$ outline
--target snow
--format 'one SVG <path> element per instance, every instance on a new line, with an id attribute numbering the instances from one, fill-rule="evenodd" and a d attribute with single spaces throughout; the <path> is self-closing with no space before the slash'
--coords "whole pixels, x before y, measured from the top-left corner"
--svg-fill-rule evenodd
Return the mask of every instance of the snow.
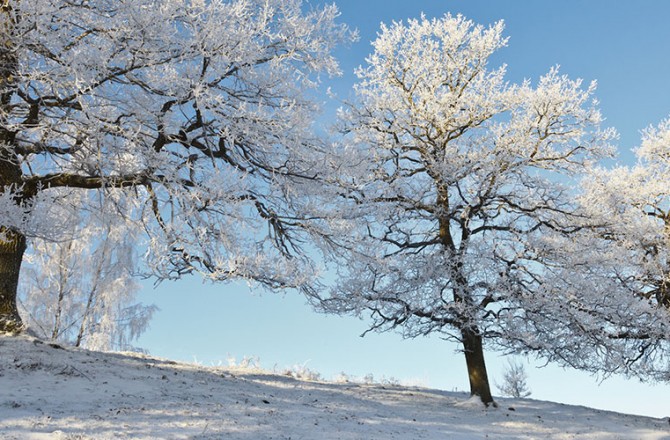
<path id="1" fill-rule="evenodd" d="M 139 439 L 362 439 L 576 439 L 597 440 L 628 439 L 651 440 L 670 439 L 669 420 L 629 415 L 526 399 L 497 399 L 500 407 L 487 409 L 463 394 L 416 387 L 303 381 L 283 375 L 238 368 L 205 367 L 132 353 L 103 353 L 61 346 L 27 336 L 14 337 L 0 336 L 0 438 L 28 440 Z"/>

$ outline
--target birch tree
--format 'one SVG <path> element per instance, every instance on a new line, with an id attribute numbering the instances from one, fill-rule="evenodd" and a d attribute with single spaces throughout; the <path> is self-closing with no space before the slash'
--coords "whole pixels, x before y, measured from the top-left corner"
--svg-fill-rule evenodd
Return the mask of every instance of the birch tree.
<path id="1" fill-rule="evenodd" d="M 54 214 L 75 216 L 77 209 L 64 194 L 83 191 L 118 200 L 135 200 L 140 206 L 131 222 L 149 238 L 147 265 L 159 278 L 177 278 L 186 273 L 199 272 L 213 280 L 245 278 L 276 288 L 299 286 L 313 274 L 312 265 L 300 251 L 300 236 L 286 202 L 294 193 L 294 183 L 315 178 L 309 157 L 320 142 L 312 133 L 311 121 L 318 107 L 312 97 L 320 75 L 338 75 L 338 65 L 330 53 L 335 45 L 351 36 L 346 27 L 335 22 L 338 12 L 334 5 L 303 11 L 301 0 L 33 0 L 2 0 L 0 16 L 0 331 L 19 332 L 23 324 L 17 310 L 16 293 L 21 264 L 29 236 L 55 241 L 68 231 L 52 220 Z"/>
<path id="2" fill-rule="evenodd" d="M 523 316 L 525 307 L 533 302 L 532 280 L 543 276 L 543 258 L 529 251 L 534 240 L 545 235 L 567 236 L 591 224 L 570 193 L 575 177 L 593 161 L 610 154 L 609 142 L 614 132 L 599 128 L 602 119 L 593 97 L 595 85 L 569 79 L 554 67 L 534 85 L 529 80 L 517 85 L 505 82 L 505 66 L 490 67 L 490 58 L 507 43 L 501 22 L 485 28 L 462 17 L 447 15 L 438 19 L 420 19 L 383 26 L 364 67 L 359 68 L 356 101 L 343 109 L 343 139 L 337 155 L 331 158 L 334 194 L 329 199 L 339 201 L 336 208 L 322 215 L 332 220 L 315 223 L 314 229 L 338 270 L 336 285 L 330 290 L 313 293 L 316 304 L 326 312 L 370 315 L 373 330 L 397 329 L 408 338 L 435 333 L 459 343 L 465 356 L 471 392 L 488 405 L 493 404 L 484 355 L 485 344 L 504 349 L 519 334 L 509 332 L 508 324 Z M 537 338 L 552 339 L 551 333 L 543 333 Z"/>
<path id="3" fill-rule="evenodd" d="M 30 240 L 19 284 L 19 307 L 25 323 L 38 337 L 89 349 L 127 351 L 141 349 L 132 345 L 147 328 L 156 307 L 135 302 L 141 286 L 138 280 L 138 256 L 142 251 L 140 234 L 126 220 L 127 213 L 119 212 L 114 216 L 111 209 L 97 209 L 89 212 L 81 211 L 76 221 L 67 225 L 70 231 L 57 242 L 34 238 Z"/>

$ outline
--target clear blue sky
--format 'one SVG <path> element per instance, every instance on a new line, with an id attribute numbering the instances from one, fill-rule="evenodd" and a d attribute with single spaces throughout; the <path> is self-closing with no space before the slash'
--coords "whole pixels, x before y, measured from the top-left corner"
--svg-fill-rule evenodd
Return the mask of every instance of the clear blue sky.
<path id="1" fill-rule="evenodd" d="M 598 80 L 597 94 L 607 125 L 616 127 L 620 134 L 620 162 L 631 163 L 630 149 L 638 144 L 640 130 L 670 115 L 670 0 L 646 0 L 624 2 L 605 0 L 564 0 L 558 1 L 516 0 L 340 0 L 341 20 L 360 31 L 360 41 L 337 52 L 345 75 L 329 84 L 342 97 L 346 99 L 354 79 L 352 70 L 363 63 L 381 22 L 419 17 L 422 12 L 428 17 L 438 17 L 448 12 L 462 14 L 478 23 L 487 24 L 504 19 L 510 46 L 499 52 L 495 62 L 508 64 L 508 81 L 535 80 L 558 63 L 563 73 L 589 81 Z M 304 365 L 329 377 L 342 371 L 359 376 L 367 374 L 419 381 L 428 386 L 448 390 L 468 390 L 465 364 L 455 345 L 436 338 L 405 340 L 394 334 L 370 334 L 363 339 L 358 336 L 367 328 L 365 322 L 351 318 L 317 315 L 297 293 L 274 294 L 251 291 L 243 283 L 222 285 L 202 284 L 196 277 L 178 282 L 164 283 L 154 290 L 148 284 L 141 296 L 142 301 L 157 304 L 161 309 L 139 344 L 155 355 L 176 359 L 215 364 L 230 357 L 257 356 L 265 368 Z M 543 364 L 531 359 L 527 367 L 532 398 L 576 404 L 658 417 L 670 416 L 670 384 L 648 385 L 615 377 L 602 383 L 588 375 L 551 366 L 535 368 Z M 492 382 L 500 380 L 504 363 L 495 353 L 487 353 Z"/>

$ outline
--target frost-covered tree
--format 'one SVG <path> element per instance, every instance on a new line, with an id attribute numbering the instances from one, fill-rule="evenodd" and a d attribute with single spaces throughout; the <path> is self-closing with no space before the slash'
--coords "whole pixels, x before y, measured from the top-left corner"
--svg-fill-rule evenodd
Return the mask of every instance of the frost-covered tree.
<path id="1" fill-rule="evenodd" d="M 138 232 L 127 223 L 125 212 L 113 216 L 111 210 L 96 210 L 88 212 L 80 211 L 78 221 L 67 225 L 70 230 L 58 243 L 36 238 L 30 240 L 19 284 L 19 306 L 26 325 L 40 337 L 94 350 L 138 350 L 132 344 L 147 328 L 156 307 L 135 302 L 140 286 L 137 277 L 137 255 L 140 250 Z M 83 196 L 83 194 L 74 194 L 69 197 Z"/>
<path id="2" fill-rule="evenodd" d="M 508 327 L 534 299 L 530 281 L 542 275 L 544 260 L 528 251 L 533 240 L 546 234 L 568 236 L 589 223 L 570 197 L 573 178 L 593 160 L 608 154 L 611 131 L 598 129 L 601 118 L 592 97 L 594 85 L 583 88 L 580 80 L 572 81 L 553 68 L 533 86 L 529 81 L 516 85 L 504 81 L 505 67 L 489 67 L 489 57 L 506 44 L 501 21 L 490 27 L 477 26 L 463 17 L 446 15 L 442 18 L 413 20 L 382 27 L 366 66 L 358 70 L 357 100 L 343 110 L 344 132 L 341 150 L 331 160 L 336 206 L 329 221 L 315 223 L 314 231 L 322 236 L 324 248 L 339 267 L 335 288 L 313 293 L 318 306 L 329 313 L 371 313 L 373 330 L 399 329 L 407 338 L 436 333 L 460 343 L 465 356 L 472 394 L 480 396 L 485 405 L 493 403 L 484 357 L 484 343 L 505 347 L 511 342 Z M 536 337 L 549 340 L 554 336 L 544 333 Z"/>
<path id="3" fill-rule="evenodd" d="M 174 278 L 195 270 L 216 281 L 242 277 L 274 287 L 298 286 L 312 275 L 311 265 L 300 253 L 294 218 L 285 201 L 295 195 L 294 182 L 314 178 L 309 159 L 318 142 L 310 127 L 316 108 L 313 91 L 320 74 L 338 74 L 338 65 L 330 53 L 334 46 L 351 35 L 345 26 L 334 23 L 338 13 L 334 5 L 304 11 L 300 0 L 30 0 L 3 0 L 0 4 L 0 331 L 18 331 L 22 325 L 17 309 L 16 292 L 27 236 L 56 241 L 67 232 L 69 220 L 54 221 L 54 215 L 75 217 L 79 208 L 67 196 L 78 191 L 94 191 L 99 199 L 113 193 L 116 200 L 135 200 L 139 206 L 131 223 L 149 236 L 148 266 L 158 278 Z"/>
<path id="4" fill-rule="evenodd" d="M 516 398 L 524 398 L 529 397 L 532 393 L 527 384 L 527 374 L 524 365 L 517 361 L 508 361 L 502 377 L 502 383 L 496 385 L 501 395 Z"/>
<path id="5" fill-rule="evenodd" d="M 532 251 L 550 261 L 541 284 L 536 279 L 534 289 L 540 292 L 533 307 L 527 308 L 525 319 L 516 319 L 511 326 L 517 337 L 531 342 L 527 346 L 550 360 L 591 372 L 606 375 L 617 373 L 649 380 L 670 381 L 670 119 L 644 131 L 641 146 L 635 150 L 638 161 L 634 166 L 609 169 L 596 168 L 584 178 L 581 202 L 596 228 L 585 229 L 569 237 L 542 237 L 533 244 Z M 555 337 L 550 343 L 537 339 L 536 334 L 550 333 Z"/>

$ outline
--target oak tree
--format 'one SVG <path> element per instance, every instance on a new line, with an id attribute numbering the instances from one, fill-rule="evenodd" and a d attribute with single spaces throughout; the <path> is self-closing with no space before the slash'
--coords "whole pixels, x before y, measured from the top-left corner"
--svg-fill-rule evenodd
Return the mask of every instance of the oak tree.
<path id="1" fill-rule="evenodd" d="M 506 347 L 513 336 L 507 325 L 524 316 L 525 307 L 533 302 L 530 280 L 542 277 L 545 262 L 540 255 L 528 252 L 535 240 L 545 235 L 568 236 L 589 224 L 569 188 L 592 161 L 610 154 L 609 141 L 614 132 L 600 129 L 601 116 L 593 98 L 595 84 L 582 87 L 582 81 L 568 79 L 554 67 L 533 86 L 529 80 L 517 85 L 505 82 L 505 66 L 490 67 L 490 58 L 507 43 L 501 22 L 485 28 L 462 17 L 449 15 L 436 19 L 425 18 L 383 26 L 364 67 L 359 68 L 356 100 L 342 110 L 342 147 L 330 158 L 333 208 L 324 212 L 313 228 L 329 258 L 335 261 L 337 275 L 334 288 L 313 293 L 316 304 L 328 313 L 370 314 L 374 330 L 399 329 L 406 338 L 432 334 L 459 341 L 465 356 L 471 392 L 488 405 L 493 402 L 484 356 L 484 346 Z M 546 333 L 540 336 L 549 340 L 553 335 Z"/>

